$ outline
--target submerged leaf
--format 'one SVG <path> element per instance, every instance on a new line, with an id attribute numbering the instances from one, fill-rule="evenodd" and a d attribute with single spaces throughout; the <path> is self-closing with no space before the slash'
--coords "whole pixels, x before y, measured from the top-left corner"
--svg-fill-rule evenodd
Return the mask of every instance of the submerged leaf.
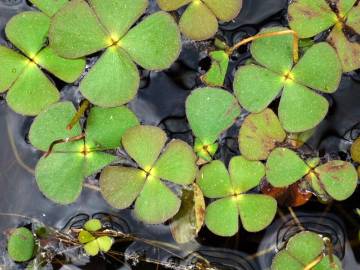
<path id="1" fill-rule="evenodd" d="M 280 123 L 277 117 L 273 111 L 269 109 L 265 109 L 263 112 L 256 114 L 251 114 L 246 117 L 240 129 L 239 134 L 239 147 L 241 154 L 245 156 L 248 160 L 265 160 L 273 149 L 275 148 L 276 144 L 284 141 L 286 137 L 286 133 L 282 128 Z"/>
<path id="2" fill-rule="evenodd" d="M 224 90 L 216 88 L 198 88 L 192 92 L 186 101 L 186 114 L 191 127 L 195 136 L 199 138 L 204 145 L 208 145 L 215 142 L 220 134 L 232 125 L 240 114 L 240 107 L 234 97 L 228 92 Z"/>
<path id="3" fill-rule="evenodd" d="M 35 240 L 33 235 L 31 231 L 24 227 L 20 227 L 20 228 L 15 229 L 11 234 L 7 244 L 7 249 L 10 257 L 13 261 L 20 262 L 24 262 L 29 260 L 33 257 L 35 248 Z"/>
<path id="4" fill-rule="evenodd" d="M 204 222 L 205 212 L 205 203 L 204 198 L 200 189 L 199 189 L 195 183 L 193 186 L 193 190 L 182 190 L 181 206 L 179 211 L 172 219 L 170 223 L 170 228 L 172 235 L 176 242 L 181 244 L 189 242 L 194 239 L 197 235 Z"/>

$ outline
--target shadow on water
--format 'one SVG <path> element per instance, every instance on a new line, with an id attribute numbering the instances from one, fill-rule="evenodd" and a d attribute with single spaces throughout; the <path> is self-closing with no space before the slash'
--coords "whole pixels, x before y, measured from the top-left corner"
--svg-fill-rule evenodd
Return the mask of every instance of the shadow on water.
<path id="1" fill-rule="evenodd" d="M 21 269 L 22 265 L 14 266 L 7 257 L 5 248 L 6 233 L 10 228 L 33 223 L 42 223 L 59 230 L 74 226 L 81 226 L 82 222 L 93 215 L 103 219 L 112 215 L 111 223 L 119 230 L 136 236 L 142 239 L 155 240 L 161 244 L 153 246 L 140 241 L 135 241 L 115 246 L 115 250 L 123 255 L 115 257 L 106 256 L 93 258 L 72 257 L 72 264 L 68 264 L 68 258 L 59 258 L 59 261 L 67 261 L 67 269 L 140 269 L 144 270 L 173 268 L 179 270 L 191 268 L 200 257 L 205 257 L 215 268 L 227 270 L 260 270 L 269 268 L 273 254 L 283 246 L 284 241 L 303 228 L 321 232 L 333 240 L 336 254 L 343 259 L 345 270 L 359 269 L 360 254 L 358 233 L 360 229 L 359 218 L 354 212 L 354 208 L 359 207 L 359 190 L 349 199 L 341 203 L 321 204 L 314 199 L 295 211 L 296 217 L 290 213 L 288 209 L 280 209 L 276 220 L 266 231 L 250 234 L 241 229 L 237 235 L 231 238 L 223 238 L 212 235 L 205 227 L 201 232 L 196 242 L 183 246 L 176 245 L 172 238 L 167 225 L 148 226 L 138 222 L 132 215 L 131 209 L 119 211 L 110 208 L 96 190 L 85 187 L 77 202 L 68 206 L 63 206 L 52 203 L 41 194 L 36 185 L 34 175 L 34 167 L 41 154 L 30 145 L 27 139 L 29 128 L 34 119 L 17 115 L 7 107 L 2 95 L 0 102 L 0 213 L 13 213 L 17 215 L 0 215 L 0 265 L 0 269 Z M 151 72 L 141 71 L 141 88 L 137 96 L 129 105 L 139 118 L 143 124 L 157 125 L 166 130 L 170 138 L 180 138 L 192 144 L 193 138 L 185 116 L 184 103 L 191 90 L 201 85 L 199 77 L 209 66 L 206 49 L 213 44 L 206 42 L 196 43 L 184 40 L 182 53 L 177 61 L 170 69 L 163 72 Z M 329 98 L 331 105 L 329 115 L 319 127 L 309 144 L 321 156 L 348 159 L 347 152 L 353 138 L 351 134 L 360 134 L 360 73 L 344 74 L 339 90 Z M 233 22 L 220 25 L 220 34 L 228 44 L 232 44 L 247 36 L 257 33 L 263 26 L 278 25 L 286 25 L 286 14 L 287 0 L 244 0 L 244 7 L 239 16 Z M 9 45 L 4 36 L 4 26 L 11 17 L 19 12 L 32 9 L 25 0 L 0 0 L 0 44 Z M 227 162 L 233 156 L 239 154 L 236 136 L 243 117 L 221 138 L 219 152 L 216 157 Z M 235 69 L 250 57 L 246 46 L 232 57 L 229 74 L 226 80 L 226 89 L 232 89 L 231 83 Z M 60 89 L 63 98 L 78 104 L 81 98 L 76 85 L 64 85 L 54 79 Z M 88 178 L 86 183 L 97 182 L 96 176 Z M 156 9 L 155 1 L 151 1 L 150 11 Z M 94 56 L 89 62 L 89 67 L 95 62 L 98 56 Z M 53 269 L 64 269 L 59 262 Z M 161 261 L 163 266 L 157 266 L 153 261 Z"/>

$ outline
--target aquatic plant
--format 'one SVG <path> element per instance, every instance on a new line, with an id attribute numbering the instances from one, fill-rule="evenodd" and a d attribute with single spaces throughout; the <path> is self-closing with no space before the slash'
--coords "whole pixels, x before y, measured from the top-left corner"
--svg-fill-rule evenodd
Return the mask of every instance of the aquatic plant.
<path id="1" fill-rule="evenodd" d="M 209 53 L 209 55 L 211 59 L 211 66 L 209 70 L 201 77 L 201 80 L 207 85 L 213 87 L 222 87 L 224 83 L 225 77 L 228 69 L 229 61 L 229 56 L 225 51 L 221 50 L 217 50 Z"/>
<path id="2" fill-rule="evenodd" d="M 336 200 L 344 200 L 351 196 L 356 189 L 358 177 L 355 168 L 351 163 L 339 160 L 333 160 L 319 166 L 320 160 L 316 158 L 303 161 L 295 152 L 280 145 L 286 138 L 286 133 L 282 128 L 279 120 L 273 111 L 266 109 L 259 113 L 254 113 L 247 116 L 242 125 L 239 132 L 239 147 L 242 154 L 250 160 L 266 160 L 266 179 L 273 187 L 286 187 L 300 180 L 305 176 L 313 190 L 319 195 L 323 195 L 327 194 Z"/>
<path id="3" fill-rule="evenodd" d="M 110 166 L 103 170 L 100 177 L 100 186 L 101 192 L 106 201 L 112 206 L 119 209 L 123 209 L 129 207 L 135 200 L 135 215 L 141 220 L 147 223 L 155 224 L 164 222 L 175 215 L 179 210 L 181 202 L 177 195 L 168 188 L 164 180 L 181 185 L 189 185 L 194 181 L 197 171 L 196 158 L 190 146 L 181 140 L 172 140 L 165 146 L 167 139 L 166 133 L 159 128 L 151 126 L 137 126 L 127 130 L 122 137 L 122 146 L 129 156 L 136 162 L 138 167 Z"/>
<path id="4" fill-rule="evenodd" d="M 324 242 L 328 242 L 331 240 L 322 238 L 321 236 L 313 232 L 307 231 L 298 233 L 289 239 L 285 248 L 277 253 L 274 258 L 271 266 L 271 270 L 311 270 L 309 269 L 318 270 L 327 270 L 329 269 L 338 270 L 342 269 L 340 261 L 336 255 L 332 254 L 332 250 L 328 250 L 325 246 Z"/>
<path id="5" fill-rule="evenodd" d="M 307 50 L 297 64 L 294 65 L 293 52 L 293 36 L 286 35 L 255 40 L 251 45 L 251 54 L 258 64 L 250 64 L 240 67 L 236 73 L 234 81 L 234 92 L 243 108 L 251 112 L 261 112 L 282 92 L 281 98 L 278 110 L 280 122 L 286 131 L 293 132 L 299 132 L 311 129 L 320 123 L 327 113 L 329 104 L 325 98 L 312 90 L 317 90 L 323 93 L 332 93 L 336 91 L 340 82 L 341 76 L 341 65 L 335 51 L 328 43 L 322 42 L 316 44 Z M 268 33 L 281 31 L 287 29 L 280 27 L 272 27 L 261 30 L 261 33 Z"/>
<path id="6" fill-rule="evenodd" d="M 350 151 L 352 160 L 358 163 L 360 163 L 360 137 L 358 137 L 353 143 L 351 146 Z"/>
<path id="7" fill-rule="evenodd" d="M 328 0 L 298 0 L 292 1 L 289 5 L 288 14 L 289 23 L 290 27 L 298 33 L 301 38 L 310 38 L 332 27 L 332 29 L 326 41 L 335 48 L 341 61 L 344 72 L 348 72 L 360 68 L 360 59 L 358 56 L 360 53 L 360 44 L 352 36 L 360 34 L 360 7 L 357 0 L 338 1 Z"/>
<path id="8" fill-rule="evenodd" d="M 0 92 L 8 91 L 6 98 L 9 106 L 18 113 L 26 115 L 37 115 L 44 109 L 51 104 L 59 100 L 60 95 L 56 87 L 40 69 L 45 69 L 63 81 L 70 83 L 75 81 L 81 74 L 85 66 L 85 59 L 66 59 L 59 56 L 50 48 L 46 46 L 46 41 L 50 25 L 50 18 L 43 13 L 35 11 L 26 11 L 18 14 L 11 18 L 6 26 L 5 31 L 7 37 L 21 52 L 16 51 L 0 45 L 0 72 L 2 75 L 0 82 Z"/>
<path id="9" fill-rule="evenodd" d="M 170 15 L 164 12 L 158 12 L 148 16 L 135 26 L 131 28 L 145 11 L 148 5 L 148 0 L 125 0 L 121 1 L 101 0 L 86 1 L 82 0 L 75 0 L 68 3 L 53 17 L 49 37 L 50 47 L 58 54 L 67 58 L 78 58 L 104 50 L 100 58 L 81 82 L 79 87 L 82 94 L 92 103 L 99 106 L 108 107 L 118 106 L 129 102 L 136 94 L 139 87 L 140 78 L 136 63 L 146 70 L 162 70 L 168 68 L 179 56 L 181 46 L 180 35 L 177 25 Z"/>
<path id="10" fill-rule="evenodd" d="M 235 97 L 230 93 L 222 89 L 205 87 L 206 88 L 200 88 L 193 90 L 191 94 L 186 101 L 186 115 L 193 133 L 197 139 L 195 143 L 195 151 L 202 159 L 209 161 L 217 150 L 218 145 L 215 143 L 221 133 L 232 125 L 240 114 L 241 109 Z"/>
<path id="11" fill-rule="evenodd" d="M 199 41 L 208 39 L 215 35 L 218 29 L 218 20 L 227 22 L 233 20 L 240 12 L 243 0 L 156 0 L 161 10 L 170 11 L 176 10 L 186 5 L 188 5 L 181 17 L 179 23 L 180 29 L 183 34 L 190 39 Z"/>
<path id="12" fill-rule="evenodd" d="M 69 1 L 70 0 L 31 0 L 29 1 L 37 7 L 37 8 L 50 17 L 51 17 Z"/>
<path id="13" fill-rule="evenodd" d="M 105 151 L 114 149 L 120 146 L 120 140 L 125 131 L 129 128 L 138 125 L 139 123 L 135 115 L 126 107 L 106 108 L 92 107 L 87 119 L 84 133 L 79 123 L 75 123 L 71 129 L 67 128 L 76 113 L 74 106 L 69 102 L 62 102 L 53 105 L 38 115 L 31 126 L 29 136 L 31 144 L 36 148 L 42 151 L 48 151 L 48 153 L 40 159 L 36 166 L 35 173 L 36 180 L 40 190 L 46 197 L 55 202 L 62 204 L 68 204 L 73 202 L 77 199 L 81 192 L 84 178 L 91 175 L 100 170 L 107 165 L 115 161 L 117 157 Z"/>
<path id="14" fill-rule="evenodd" d="M 293 35 L 293 59 L 296 64 L 298 60 L 299 48 L 299 42 L 297 33 L 291 30 L 287 29 L 281 30 L 273 32 L 265 32 L 259 33 L 255 35 L 241 40 L 235 44 L 231 48 L 223 41 L 218 38 L 215 38 L 214 43 L 216 50 L 209 53 L 211 60 L 211 66 L 209 70 L 202 76 L 201 75 L 201 80 L 208 86 L 215 86 L 222 87 L 224 83 L 228 68 L 230 58 L 235 51 L 239 48 L 253 41 L 258 39 L 269 38 L 277 36 L 288 35 Z"/>
<path id="15" fill-rule="evenodd" d="M 265 174 L 265 167 L 260 161 L 249 161 L 241 156 L 236 156 L 231 159 L 229 166 L 229 173 L 222 161 L 216 160 L 202 167 L 197 178 L 197 182 L 206 197 L 216 200 L 206 207 L 205 222 L 206 226 L 214 233 L 221 236 L 232 236 L 238 231 L 239 223 L 239 214 L 244 229 L 250 232 L 256 232 L 261 230 L 268 226 L 272 221 L 277 211 L 277 201 L 270 196 L 259 194 L 248 194 L 247 192 L 259 185 Z"/>
<path id="16" fill-rule="evenodd" d="M 83 229 L 79 232 L 78 237 L 78 241 L 85 246 L 83 246 L 86 253 L 90 256 L 95 256 L 99 254 L 99 252 L 107 252 L 111 249 L 114 239 L 106 235 L 101 236 L 97 236 L 95 233 L 103 228 L 100 220 L 96 219 L 90 219 L 84 224 Z"/>
<path id="17" fill-rule="evenodd" d="M 23 262 L 28 261 L 34 256 L 35 248 L 35 240 L 33 235 L 31 231 L 28 229 L 24 227 L 19 227 L 21 228 L 16 228 L 11 234 L 8 240 L 7 245 L 7 249 L 10 257 L 13 261 L 18 262 Z"/>

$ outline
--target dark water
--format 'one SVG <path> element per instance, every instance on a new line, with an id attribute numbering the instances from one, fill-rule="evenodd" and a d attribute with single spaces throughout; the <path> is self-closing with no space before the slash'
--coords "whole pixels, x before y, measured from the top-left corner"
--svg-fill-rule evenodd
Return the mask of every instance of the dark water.
<path id="1" fill-rule="evenodd" d="M 136 260 L 139 256 L 179 265 L 179 267 L 193 264 L 198 256 L 203 256 L 219 269 L 230 270 L 241 269 L 248 270 L 267 269 L 276 250 L 281 248 L 284 241 L 300 230 L 287 208 L 280 208 L 276 220 L 265 230 L 259 233 L 248 233 L 241 229 L 237 235 L 231 238 L 214 237 L 205 227 L 201 232 L 196 242 L 183 246 L 176 245 L 172 238 L 167 225 L 146 225 L 139 222 L 132 216 L 131 209 L 120 211 L 110 208 L 97 192 L 85 187 L 77 202 L 68 206 L 57 205 L 44 198 L 37 188 L 33 174 L 35 165 L 41 154 L 28 143 L 27 135 L 33 118 L 18 116 L 8 108 L 2 96 L 0 102 L 0 213 L 12 213 L 19 216 L 0 215 L 0 231 L 4 232 L 0 237 L 0 269 L 21 269 L 22 265 L 13 265 L 7 257 L 5 247 L 6 230 L 38 221 L 60 230 L 70 222 L 100 213 L 115 215 L 118 229 L 144 238 L 168 243 L 172 245 L 164 250 L 162 245 L 153 246 L 137 241 L 117 246 L 118 250 L 126 253 L 127 257 Z M 163 72 L 150 72 L 142 71 L 142 83 L 138 95 L 129 105 L 143 124 L 157 125 L 166 130 L 170 138 L 180 138 L 192 144 L 193 138 L 185 117 L 184 103 L 191 90 L 202 85 L 198 76 L 210 67 L 206 49 L 213 46 L 208 42 L 195 43 L 184 39 L 182 55 L 171 68 Z M 360 132 L 360 71 L 344 75 L 339 90 L 328 98 L 331 105 L 330 112 L 309 143 L 309 147 L 314 155 L 318 154 L 326 159 L 331 158 L 349 159 L 347 152 L 352 141 Z M 321 204 L 314 198 L 307 204 L 294 210 L 302 226 L 329 236 L 333 241 L 336 255 L 340 257 L 346 270 L 360 269 L 360 245 L 359 241 L 360 219 L 353 211 L 359 205 L 359 190 L 349 199 L 340 203 Z M 219 35 L 230 45 L 245 37 L 256 34 L 263 26 L 286 25 L 287 0 L 244 0 L 244 6 L 239 16 L 233 22 L 221 25 Z M 166 269 L 150 263 L 139 263 L 134 266 L 131 259 L 126 265 L 107 256 L 89 259 L 85 257 L 75 259 L 72 265 L 61 269 L 138 269 L 142 270 Z M 237 136 L 240 120 L 221 138 L 218 158 L 228 162 L 231 157 L 239 154 L 237 147 Z M 0 0 L 0 30 L 12 16 L 31 7 L 25 0 Z M 243 47 L 232 58 L 229 75 L 226 79 L 226 88 L 231 89 L 232 78 L 236 68 L 250 57 L 247 47 Z M 65 99 L 73 101 L 76 106 L 81 99 L 75 85 L 65 85 L 54 79 Z M 8 44 L 1 29 L 0 44 Z M 87 179 L 88 183 L 96 182 L 96 176 Z M 89 66 L 96 61 L 97 55 L 89 60 Z M 150 11 L 156 10 L 156 5 L 151 1 Z M 62 265 L 58 264 L 53 269 L 60 269 Z"/>

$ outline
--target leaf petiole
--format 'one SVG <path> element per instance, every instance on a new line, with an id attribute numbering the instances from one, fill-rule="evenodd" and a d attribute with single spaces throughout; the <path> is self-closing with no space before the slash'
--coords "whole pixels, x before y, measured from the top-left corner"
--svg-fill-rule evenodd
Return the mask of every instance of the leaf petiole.
<path id="1" fill-rule="evenodd" d="M 248 38 L 244 39 L 237 43 L 233 46 L 226 50 L 227 54 L 230 55 L 236 50 L 240 47 L 248 43 L 258 39 L 270 37 L 286 35 L 293 35 L 293 57 L 294 63 L 297 63 L 299 59 L 299 38 L 298 33 L 292 30 L 282 30 L 284 31 L 280 31 L 268 33 L 264 33 L 258 34 Z"/>

